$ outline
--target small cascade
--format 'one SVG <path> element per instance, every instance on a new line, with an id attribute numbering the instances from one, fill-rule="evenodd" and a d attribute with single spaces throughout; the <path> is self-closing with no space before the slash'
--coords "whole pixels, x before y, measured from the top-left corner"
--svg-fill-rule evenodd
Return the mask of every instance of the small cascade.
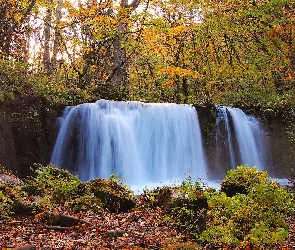
<path id="1" fill-rule="evenodd" d="M 236 108 L 228 107 L 218 107 L 217 128 L 217 147 L 221 148 L 220 147 L 220 140 L 223 144 L 229 150 L 225 151 L 227 155 L 223 155 L 224 158 L 228 157 L 227 163 L 231 168 L 235 168 L 238 165 L 244 165 L 246 164 L 251 167 L 256 165 L 259 169 L 264 170 L 265 168 L 265 149 L 264 144 L 265 138 L 264 132 L 259 122 L 255 117 L 247 115 L 240 109 Z M 217 150 L 217 157 L 222 157 L 220 153 L 219 154 Z M 222 122 L 223 120 L 223 128 L 221 127 Z M 222 128 L 225 132 L 221 133 Z"/>
<path id="2" fill-rule="evenodd" d="M 108 178 L 112 174 L 118 174 L 128 185 L 142 185 L 146 183 L 182 179 L 188 174 L 195 178 L 207 178 L 207 164 L 203 150 L 202 139 L 198 117 L 196 110 L 190 105 L 164 104 L 146 104 L 138 102 L 120 102 L 100 100 L 95 103 L 83 104 L 73 107 L 67 107 L 60 119 L 60 129 L 52 155 L 51 162 L 59 167 L 68 169 L 79 176 L 83 181 L 99 177 Z"/>
<path id="3" fill-rule="evenodd" d="M 232 129 L 231 128 L 227 111 L 227 108 L 223 106 L 218 106 L 220 107 L 217 107 L 216 130 L 216 157 L 217 155 L 216 165 L 218 165 L 219 169 L 223 169 L 222 168 L 221 164 L 226 164 L 230 166 L 233 170 L 236 166 L 236 160 L 233 143 Z"/>

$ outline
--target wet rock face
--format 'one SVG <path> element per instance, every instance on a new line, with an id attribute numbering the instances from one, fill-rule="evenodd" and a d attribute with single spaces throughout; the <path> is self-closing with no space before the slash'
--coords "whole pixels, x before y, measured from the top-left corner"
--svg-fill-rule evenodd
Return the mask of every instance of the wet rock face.
<path id="1" fill-rule="evenodd" d="M 19 176 L 24 177 L 31 174 L 30 167 L 36 162 L 44 164 L 49 164 L 50 156 L 55 139 L 56 132 L 58 128 L 58 124 L 56 122 L 56 111 L 49 110 L 49 104 L 47 104 L 39 98 L 23 98 L 17 97 L 13 100 L 10 100 L 0 103 L 0 165 L 3 167 L 11 170 Z"/>
<path id="2" fill-rule="evenodd" d="M 11 124 L 9 121 L 7 116 L 3 108 L 1 108 L 0 111 L 0 164 L 4 167 L 9 168 L 15 172 L 15 171 L 19 171 L 19 170 L 16 158 L 17 158 L 15 149 L 14 140 Z"/>

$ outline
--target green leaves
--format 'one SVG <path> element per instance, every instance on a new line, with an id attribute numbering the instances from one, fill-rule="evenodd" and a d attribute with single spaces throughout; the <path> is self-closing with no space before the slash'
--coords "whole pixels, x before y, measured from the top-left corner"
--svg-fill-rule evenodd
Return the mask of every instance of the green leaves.
<path id="1" fill-rule="evenodd" d="M 294 201 L 291 195 L 287 192 L 285 188 L 281 187 L 274 181 L 269 178 L 266 172 L 259 171 L 255 168 L 249 168 L 245 166 L 240 166 L 235 170 L 230 170 L 221 185 L 221 192 L 207 193 L 209 207 L 207 228 L 200 237 L 201 240 L 207 242 L 213 246 L 225 247 L 228 246 L 241 246 L 255 248 L 271 248 L 277 244 L 283 244 L 285 238 L 288 237 L 288 227 L 287 220 L 289 216 L 294 215 L 295 209 Z M 225 191 L 229 196 L 222 192 Z"/>
<path id="2" fill-rule="evenodd" d="M 238 165 L 236 169 L 229 170 L 226 175 L 226 178 L 222 181 L 221 186 L 221 191 L 226 193 L 230 197 L 238 193 L 242 194 L 246 194 L 250 191 L 248 189 L 253 185 L 259 184 L 268 185 L 272 184 L 271 180 L 268 176 L 267 172 L 259 171 L 258 172 L 257 167 L 250 168 L 246 165 L 247 166 L 239 166 Z"/>

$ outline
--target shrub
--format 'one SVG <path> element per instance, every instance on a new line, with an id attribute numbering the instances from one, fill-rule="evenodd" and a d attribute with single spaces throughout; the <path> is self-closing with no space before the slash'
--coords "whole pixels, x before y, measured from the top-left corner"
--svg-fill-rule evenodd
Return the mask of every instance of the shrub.
<path id="1" fill-rule="evenodd" d="M 172 198 L 172 203 L 170 211 L 171 216 L 175 220 L 176 224 L 181 230 L 185 230 L 190 233 L 194 237 L 202 232 L 206 227 L 206 217 L 208 205 L 207 200 L 200 182 L 193 182 L 189 175 L 181 184 L 177 189 L 178 195 Z"/>
<path id="2" fill-rule="evenodd" d="M 235 177 L 231 180 L 244 180 L 237 177 L 241 174 L 246 179 L 245 194 L 236 194 L 230 197 L 224 193 L 219 191 L 205 193 L 207 194 L 209 209 L 207 216 L 207 229 L 200 235 L 199 240 L 205 244 L 212 246 L 212 248 L 221 247 L 223 248 L 241 246 L 253 249 L 259 248 L 268 249 L 273 248 L 277 243 L 282 243 L 288 234 L 288 225 L 286 222 L 289 216 L 294 214 L 295 208 L 294 202 L 291 196 L 284 188 L 279 186 L 276 182 L 272 182 L 269 178 L 266 173 L 259 172 L 254 169 L 244 168 L 240 168 L 235 173 L 239 172 L 238 176 L 231 173 L 230 177 Z M 245 177 L 245 173 L 241 173 L 244 169 L 246 173 L 250 173 L 248 179 Z"/>
<path id="3" fill-rule="evenodd" d="M 119 183 L 121 181 L 116 177 L 112 175 L 110 180 L 99 179 L 92 180 L 86 183 L 80 181 L 78 177 L 71 174 L 68 170 L 57 168 L 51 165 L 45 167 L 37 164 L 38 165 L 34 165 L 34 170 L 35 176 L 26 180 L 22 190 L 28 194 L 38 196 L 38 204 L 42 207 L 47 207 L 53 205 L 68 205 L 75 212 L 90 210 L 97 212 L 101 211 L 102 208 L 105 208 L 112 212 L 124 212 L 132 209 L 135 205 L 136 198 L 129 188 L 123 184 Z"/>
<path id="4" fill-rule="evenodd" d="M 222 181 L 221 186 L 221 191 L 224 192 L 230 197 L 237 194 L 238 193 L 242 194 L 246 194 L 248 193 L 248 189 L 251 185 L 260 184 L 264 184 L 268 185 L 272 182 L 270 178 L 269 177 L 267 172 L 259 171 L 258 172 L 257 167 L 250 168 L 246 165 L 244 166 L 238 166 L 237 169 L 233 169 L 228 171 L 226 175 L 226 178 Z"/>
<path id="5" fill-rule="evenodd" d="M 111 180 L 105 180 L 101 178 L 94 179 L 86 183 L 86 186 L 90 193 L 91 193 L 96 197 L 100 199 L 103 207 L 107 209 L 111 212 L 126 212 L 134 208 L 136 202 L 136 198 L 134 194 L 128 187 L 121 183 L 119 179 L 111 177 Z"/>
<path id="6" fill-rule="evenodd" d="M 36 213 L 40 210 L 39 209 L 38 205 L 30 201 L 30 200 L 26 193 L 25 193 L 21 191 L 21 186 L 17 183 L 19 182 L 13 183 L 9 183 L 11 182 L 4 183 L 0 182 L 0 218 L 5 218 L 5 217 L 17 214 L 32 214 Z M 6 172 L 6 176 L 10 173 Z M 14 178 L 14 175 L 12 175 L 12 178 Z"/>
<path id="7" fill-rule="evenodd" d="M 5 184 L 0 182 L 0 218 L 4 218 L 8 216 L 13 214 L 12 208 L 13 200 L 15 197 L 14 191 Z"/>
<path id="8" fill-rule="evenodd" d="M 48 195 L 52 197 L 52 202 L 57 204 L 59 203 L 63 203 L 66 201 L 70 201 L 75 198 L 83 195 L 87 193 L 86 187 L 85 183 L 81 182 L 78 177 L 73 175 L 67 170 L 57 168 L 51 165 L 45 167 L 41 165 L 35 165 L 34 174 L 35 172 L 35 177 L 27 180 L 22 188 L 22 190 L 28 193 L 29 195 L 44 196 Z"/>
<path id="9" fill-rule="evenodd" d="M 202 232 L 206 227 L 206 215 L 208 204 L 207 199 L 199 182 L 193 182 L 191 178 L 187 177 L 181 184 L 180 186 L 168 187 L 170 186 L 159 187 L 151 191 L 145 191 L 144 196 L 145 201 L 152 206 L 157 206 L 163 209 L 166 215 L 164 216 L 165 221 L 173 220 L 179 230 L 184 231 L 194 237 L 198 234 Z"/>
<path id="10" fill-rule="evenodd" d="M 161 187 L 158 187 L 152 190 L 144 190 L 143 194 L 140 197 L 142 203 L 145 208 L 158 207 L 162 208 L 165 211 L 169 211 L 171 207 L 171 203 L 173 192 L 174 194 L 176 190 L 175 187 L 165 186 Z"/>
<path id="11" fill-rule="evenodd" d="M 76 198 L 72 203 L 71 207 L 73 208 L 73 212 L 76 213 L 83 211 L 86 212 L 90 210 L 97 213 L 102 211 L 102 207 L 103 207 L 100 199 L 92 194 L 93 195 L 86 195 Z"/>

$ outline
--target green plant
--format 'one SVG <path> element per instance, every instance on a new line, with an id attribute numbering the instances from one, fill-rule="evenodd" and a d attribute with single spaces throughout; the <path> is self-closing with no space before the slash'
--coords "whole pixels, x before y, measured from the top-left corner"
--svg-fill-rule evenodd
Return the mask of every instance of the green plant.
<path id="1" fill-rule="evenodd" d="M 272 248 L 275 244 L 282 243 L 287 236 L 288 226 L 287 222 L 288 216 L 294 214 L 295 208 L 293 197 L 282 187 L 275 182 L 270 180 L 267 174 L 257 170 L 244 167 L 230 173 L 230 177 L 235 177 L 230 180 L 245 180 L 237 178 L 242 175 L 246 180 L 247 185 L 244 194 L 237 193 L 232 196 L 228 196 L 223 192 L 215 191 L 205 192 L 208 199 L 209 208 L 207 215 L 207 229 L 200 235 L 199 240 L 204 244 L 208 244 L 214 247 L 224 247 L 249 246 L 255 248 Z M 245 173 L 249 173 L 248 180 L 245 176 Z"/>
<path id="2" fill-rule="evenodd" d="M 19 212 L 18 208 L 17 210 L 18 205 L 23 198 L 27 196 L 22 192 L 21 193 L 21 189 L 19 185 L 14 183 L 4 183 L 0 182 L 0 218 L 4 218 L 8 216 L 14 215 L 14 214 Z"/>
<path id="3" fill-rule="evenodd" d="M 195 183 L 189 175 L 185 180 L 182 181 L 181 185 L 172 187 L 166 186 L 157 188 L 151 191 L 145 190 L 144 197 L 145 201 L 149 206 L 162 208 L 165 214 L 164 219 L 167 223 L 170 220 L 174 222 L 178 229 L 191 235 L 191 236 L 195 236 L 204 230 L 206 226 L 206 214 L 208 205 L 207 203 L 207 199 L 204 194 L 202 184 L 197 181 Z"/>
<path id="4" fill-rule="evenodd" d="M 228 171 L 225 178 L 221 183 L 221 191 L 226 193 L 230 197 L 237 194 L 238 193 L 243 194 L 247 194 L 248 190 L 248 189 L 251 185 L 260 184 L 264 184 L 268 185 L 273 182 L 270 179 L 267 172 L 259 171 L 255 165 L 252 169 L 246 165 L 243 166 L 237 166 L 237 168 L 236 169 L 232 169 Z"/>
<path id="5" fill-rule="evenodd" d="M 33 170 L 36 176 L 27 180 L 26 180 L 22 190 L 26 192 L 30 195 L 34 195 L 43 197 L 46 196 L 51 196 L 51 202 L 56 204 L 60 203 L 64 203 L 66 201 L 70 201 L 75 198 L 87 194 L 86 186 L 85 183 L 81 182 L 78 177 L 73 175 L 68 171 L 63 169 L 57 168 L 51 165 L 45 167 L 39 164 L 35 165 Z"/>
<path id="6" fill-rule="evenodd" d="M 86 212 L 90 210 L 97 213 L 102 211 L 102 204 L 100 199 L 92 194 L 90 195 L 86 195 L 79 197 L 74 200 L 73 201 L 71 205 L 72 208 L 75 213 L 82 211 Z"/>
<path id="7" fill-rule="evenodd" d="M 13 202 L 11 198 L 5 194 L 5 191 L 3 194 L 3 186 L 0 182 L 0 219 L 13 214 L 12 207 L 12 202 Z"/>
<path id="8" fill-rule="evenodd" d="M 111 180 L 105 180 L 101 178 L 94 179 L 86 183 L 86 187 L 89 192 L 101 200 L 102 207 L 107 209 L 111 212 L 126 212 L 134 208 L 136 202 L 136 198 L 134 194 L 130 189 L 130 188 L 123 184 L 121 182 L 118 178 L 111 177 Z"/>
<path id="9" fill-rule="evenodd" d="M 172 197 L 171 204 L 170 214 L 180 229 L 189 232 L 189 234 L 195 237 L 203 231 L 206 227 L 206 217 L 208 205 L 207 198 L 204 193 L 201 183 L 198 181 L 193 182 L 189 175 L 181 184 L 176 190 L 176 196 Z"/>

